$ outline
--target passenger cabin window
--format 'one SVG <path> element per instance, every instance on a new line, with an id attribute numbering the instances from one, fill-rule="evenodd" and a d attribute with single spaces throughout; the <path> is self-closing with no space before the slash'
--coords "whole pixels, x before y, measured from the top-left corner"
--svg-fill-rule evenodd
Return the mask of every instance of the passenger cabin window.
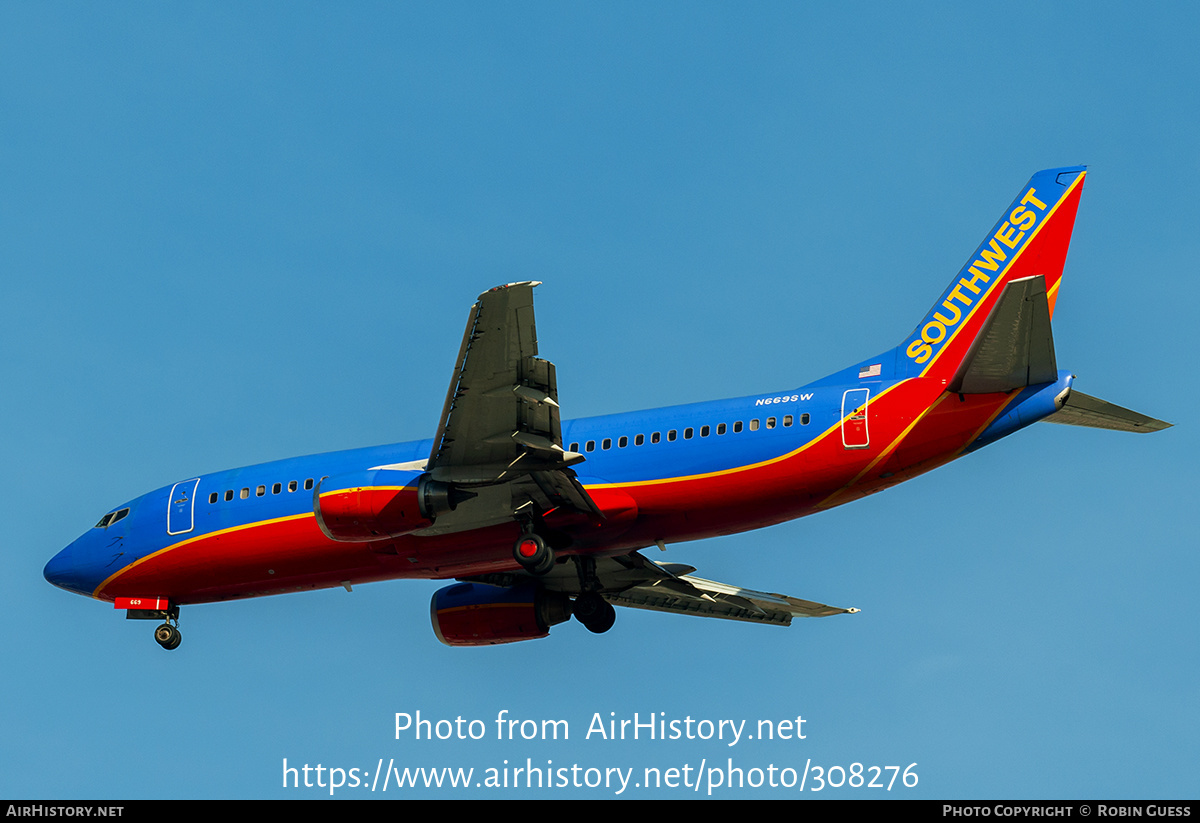
<path id="1" fill-rule="evenodd" d="M 684 429 L 684 439 L 691 439 L 693 436 L 693 429 L 690 427 Z"/>
<path id="2" fill-rule="evenodd" d="M 667 434 L 667 439 L 672 442 L 677 439 L 677 430 L 669 430 Z"/>
<path id="3" fill-rule="evenodd" d="M 275 483 L 272 488 L 272 494 L 279 494 L 282 490 L 282 483 Z"/>
<path id="4" fill-rule="evenodd" d="M 636 446 L 642 446 L 645 441 L 644 434 L 636 434 L 634 442 Z"/>
<path id="5" fill-rule="evenodd" d="M 766 429 L 772 429 L 776 427 L 776 422 L 777 422 L 775 417 L 769 417 L 766 421 Z"/>
<path id="6" fill-rule="evenodd" d="M 579 445 L 576 441 L 575 443 L 571 443 L 568 450 L 572 452 L 578 452 Z"/>
<path id="7" fill-rule="evenodd" d="M 307 478 L 304 484 L 304 490 L 312 490 L 313 488 L 314 482 L 312 478 Z"/>
<path id="8" fill-rule="evenodd" d="M 623 448 L 627 447 L 628 443 L 628 436 L 621 436 L 618 440 L 618 447 Z"/>
<path id="9" fill-rule="evenodd" d="M 783 421 L 783 427 L 791 427 L 793 424 L 793 416 L 789 414 L 784 416 Z"/>
<path id="10" fill-rule="evenodd" d="M 595 447 L 595 440 L 588 440 L 585 445 L 585 450 L 588 452 L 594 451 Z"/>
<path id="11" fill-rule="evenodd" d="M 265 491 L 266 489 L 265 485 L 258 485 L 256 492 L 256 496 L 260 497 L 265 495 Z"/>
<path id="12" fill-rule="evenodd" d="M 808 425 L 810 421 L 810 415 L 807 413 L 803 413 L 800 419 L 801 425 Z"/>
<path id="13" fill-rule="evenodd" d="M 297 481 L 289 481 L 288 488 L 289 493 L 296 492 L 298 485 Z"/>
<path id="14" fill-rule="evenodd" d="M 218 502 L 219 496 L 219 492 L 212 492 L 209 497 L 209 501 L 210 505 Z"/>
<path id="15" fill-rule="evenodd" d="M 743 429 L 743 421 L 735 421 L 733 428 L 734 433 L 740 433 Z"/>
<path id="16" fill-rule="evenodd" d="M 710 427 L 707 425 L 701 427 L 700 434 L 701 437 L 708 437 L 710 433 Z"/>
<path id="17" fill-rule="evenodd" d="M 602 442 L 602 449 L 607 450 L 611 448 L 612 442 L 611 438 L 605 438 Z"/>
<path id="18" fill-rule="evenodd" d="M 718 436 L 725 434 L 727 429 L 725 423 L 720 423 L 722 424 L 718 424 L 717 431 Z"/>
<path id="19" fill-rule="evenodd" d="M 231 489 L 225 491 L 224 498 L 225 501 L 231 501 L 234 495 L 234 491 Z"/>
<path id="20" fill-rule="evenodd" d="M 756 431 L 759 429 L 760 421 L 757 419 L 751 419 L 749 426 L 750 431 Z"/>
<path id="21" fill-rule="evenodd" d="M 240 499 L 248 499 L 250 491 L 248 487 L 243 487 L 240 492 Z"/>
<path id="22" fill-rule="evenodd" d="M 660 442 L 661 438 L 661 433 L 656 431 L 652 433 L 651 438 L 651 443 L 656 444 Z"/>

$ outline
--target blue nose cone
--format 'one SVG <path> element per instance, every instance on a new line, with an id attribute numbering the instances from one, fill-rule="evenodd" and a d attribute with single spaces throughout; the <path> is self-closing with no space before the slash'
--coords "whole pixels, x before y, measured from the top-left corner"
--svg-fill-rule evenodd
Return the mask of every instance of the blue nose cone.
<path id="1" fill-rule="evenodd" d="M 77 541 L 56 554 L 44 567 L 44 577 L 49 583 L 66 590 L 89 596 L 99 583 L 93 579 L 95 575 L 82 568 L 77 552 Z"/>
<path id="2" fill-rule="evenodd" d="M 73 570 L 73 555 L 72 546 L 68 546 L 54 556 L 46 565 L 44 569 L 44 576 L 47 581 L 56 586 L 67 589 L 71 588 L 69 584 Z"/>

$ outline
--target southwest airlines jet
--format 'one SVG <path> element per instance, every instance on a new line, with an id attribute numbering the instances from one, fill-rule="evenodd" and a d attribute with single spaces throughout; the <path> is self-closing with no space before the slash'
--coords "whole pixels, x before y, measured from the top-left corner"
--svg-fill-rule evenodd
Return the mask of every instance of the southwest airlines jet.
<path id="1" fill-rule="evenodd" d="M 46 565 L 45 578 L 58 587 L 112 603 L 130 618 L 161 621 L 154 638 L 166 650 L 178 647 L 180 606 L 402 578 L 458 579 L 435 594 L 431 606 L 433 630 L 448 645 L 485 645 L 542 637 L 572 616 L 594 633 L 613 627 L 616 605 L 785 626 L 795 617 L 819 617 L 858 611 L 705 580 L 686 565 L 652 562 L 641 550 L 764 527 L 827 509 L 898 484 L 1040 421 L 1144 432 L 1166 429 L 1165 423 L 1073 390 L 1074 375 L 1057 367 L 1051 322 L 1084 179 L 1084 167 L 1043 170 L 1031 178 L 919 323 L 898 346 L 802 387 L 733 399 L 567 421 L 560 420 L 555 366 L 537 355 L 532 282 L 507 284 L 483 293 L 471 310 L 440 420 L 432 439 L 304 457 L 185 478 L 114 508 Z"/>

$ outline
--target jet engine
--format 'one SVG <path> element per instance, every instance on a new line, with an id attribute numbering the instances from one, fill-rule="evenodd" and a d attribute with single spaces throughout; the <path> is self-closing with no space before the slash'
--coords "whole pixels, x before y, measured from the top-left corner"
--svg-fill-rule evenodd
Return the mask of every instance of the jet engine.
<path id="1" fill-rule="evenodd" d="M 448 646 L 475 646 L 500 644 L 548 636 L 550 626 L 566 621 L 571 617 L 571 604 L 567 595 L 548 591 L 534 584 L 505 588 L 469 582 L 443 588 L 434 593 L 431 603 L 431 619 L 434 631 L 439 640 Z"/>
<path id="2" fill-rule="evenodd" d="M 454 510 L 458 504 L 475 495 L 451 484 L 433 480 L 427 473 L 379 469 L 351 473 L 324 478 L 314 490 L 314 509 L 319 527 L 329 539 L 344 542 L 366 542 L 396 537 L 432 525 L 437 516 Z"/>

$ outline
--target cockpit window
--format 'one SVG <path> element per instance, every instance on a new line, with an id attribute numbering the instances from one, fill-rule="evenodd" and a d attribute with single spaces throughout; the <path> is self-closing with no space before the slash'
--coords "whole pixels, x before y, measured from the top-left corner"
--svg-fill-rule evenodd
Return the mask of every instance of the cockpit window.
<path id="1" fill-rule="evenodd" d="M 106 528 L 125 518 L 130 513 L 130 508 L 126 507 L 114 512 L 104 515 L 96 525 L 95 528 Z"/>

